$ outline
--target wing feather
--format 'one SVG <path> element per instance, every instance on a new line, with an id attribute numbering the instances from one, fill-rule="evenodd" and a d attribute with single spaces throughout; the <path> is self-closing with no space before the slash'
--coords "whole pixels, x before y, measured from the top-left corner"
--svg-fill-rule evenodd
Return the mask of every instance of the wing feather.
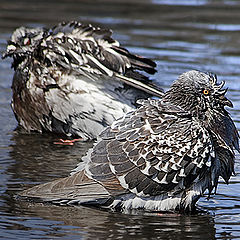
<path id="1" fill-rule="evenodd" d="M 88 204 L 93 201 L 95 205 L 101 204 L 105 202 L 109 199 L 111 199 L 110 195 L 103 186 L 96 182 L 86 177 L 82 170 L 79 172 L 74 174 L 68 177 L 58 179 L 54 181 L 47 183 L 38 185 L 20 193 L 20 197 L 27 198 L 32 198 L 36 201 L 40 201 L 40 202 L 44 201 L 57 203 L 61 204 L 62 203 L 71 203 L 75 202 L 83 204 Z"/>
<path id="2" fill-rule="evenodd" d="M 181 188 L 188 188 L 196 178 L 203 174 L 209 166 L 207 166 L 207 161 L 209 164 L 210 153 L 212 150 L 212 141 L 208 132 L 195 121 L 189 117 L 188 113 L 184 114 L 182 110 L 177 111 L 175 106 L 168 115 L 159 101 L 148 100 L 135 112 L 127 115 L 124 119 L 120 120 L 101 134 L 102 139 L 105 135 L 108 140 L 103 140 L 98 143 L 93 151 L 93 157 L 98 150 L 98 146 L 103 149 L 105 155 L 100 159 L 112 167 L 107 168 L 119 181 L 122 187 L 140 196 L 144 196 L 155 195 L 169 191 L 177 192 Z M 95 176 L 92 170 L 92 164 L 94 164 L 94 159 L 92 158 L 89 164 L 89 170 L 93 179 Z M 101 180 L 99 173 L 97 176 L 100 182 L 104 180 L 104 173 Z"/>
<path id="3" fill-rule="evenodd" d="M 156 64 L 149 59 L 132 54 L 127 50 L 121 47 L 118 41 L 115 40 L 111 37 L 112 33 L 110 30 L 97 28 L 91 25 L 87 25 L 76 22 L 71 22 L 67 23 L 61 23 L 49 31 L 45 38 L 40 45 L 45 52 L 45 55 L 48 61 L 55 65 L 63 65 L 69 69 L 75 68 L 76 70 L 82 66 L 88 66 L 89 71 L 97 70 L 110 76 L 114 73 L 126 74 L 128 70 L 131 71 L 134 69 L 142 70 L 151 73 L 155 73 Z"/>

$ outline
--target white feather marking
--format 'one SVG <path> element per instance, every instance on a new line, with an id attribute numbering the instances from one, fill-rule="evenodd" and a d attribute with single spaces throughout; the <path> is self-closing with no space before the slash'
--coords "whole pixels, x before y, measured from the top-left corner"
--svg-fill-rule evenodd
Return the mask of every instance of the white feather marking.
<path id="1" fill-rule="evenodd" d="M 139 192 L 138 191 L 136 187 L 132 189 L 130 189 L 130 191 L 138 196 L 142 197 L 151 196 L 149 195 L 144 194 L 144 192 L 143 191 Z"/>
<path id="2" fill-rule="evenodd" d="M 121 176 L 117 176 L 118 179 L 123 188 L 128 189 L 129 188 L 127 182 L 126 184 L 125 177 L 127 175 L 123 175 Z"/>
<path id="3" fill-rule="evenodd" d="M 51 34 L 49 37 L 47 37 L 46 41 L 50 41 L 52 38 Z"/>
<path id="4" fill-rule="evenodd" d="M 166 173 L 165 175 L 161 181 L 158 183 L 163 184 L 168 184 L 167 179 L 166 181 L 167 175 Z"/>
<path id="5" fill-rule="evenodd" d="M 65 33 L 61 32 L 60 32 L 54 36 L 56 37 L 54 38 L 62 38 L 63 37 Z"/>
<path id="6" fill-rule="evenodd" d="M 179 177 L 186 177 L 186 174 L 184 172 L 184 168 L 181 168 L 179 175 Z"/>
<path id="7" fill-rule="evenodd" d="M 168 161 L 171 163 L 172 163 L 176 164 L 174 156 L 171 156 L 170 160 Z"/>
<path id="8" fill-rule="evenodd" d="M 168 172 L 168 167 L 170 163 L 168 162 L 166 162 L 165 166 L 161 169 L 162 171 L 167 172 Z"/>
<path id="9" fill-rule="evenodd" d="M 63 43 L 61 42 L 63 41 L 59 38 L 55 38 L 56 42 L 59 44 Z"/>
<path id="10" fill-rule="evenodd" d="M 72 39 L 68 37 L 67 40 L 70 44 L 74 45 L 73 39 Z"/>
<path id="11" fill-rule="evenodd" d="M 177 184 L 178 184 L 177 178 L 178 174 L 176 173 L 172 181 L 172 183 Z"/>
<path id="12" fill-rule="evenodd" d="M 75 168 L 71 171 L 70 175 L 75 174 L 75 173 L 83 170 L 84 168 L 87 176 L 91 176 L 92 175 L 90 171 L 89 170 L 89 166 L 88 164 L 91 160 L 91 155 L 93 151 L 93 148 L 90 148 L 85 156 L 82 157 L 82 162 L 79 163 L 76 168 Z M 97 142 L 93 145 L 95 146 L 97 143 Z"/>
<path id="13" fill-rule="evenodd" d="M 149 119 L 145 119 L 145 125 L 144 126 L 145 130 L 149 130 L 151 134 L 152 133 L 153 134 L 154 133 L 148 120 Z"/>
<path id="14" fill-rule="evenodd" d="M 93 57 L 87 54 L 86 55 L 86 56 L 103 70 L 105 71 L 105 72 L 108 76 L 112 76 L 113 74 L 113 72 L 109 69 L 107 68 L 96 59 Z"/>
<path id="15" fill-rule="evenodd" d="M 74 51 L 73 50 L 69 50 L 69 51 L 73 56 L 79 63 L 81 66 L 83 63 L 83 59 L 78 55 L 80 54 L 78 54 Z"/>
<path id="16" fill-rule="evenodd" d="M 162 158 L 158 157 L 157 158 L 159 161 L 158 162 L 154 167 L 155 169 L 160 170 L 160 166 L 162 163 Z"/>
<path id="17" fill-rule="evenodd" d="M 171 197 L 166 194 L 164 194 L 156 196 L 148 197 L 149 198 L 136 196 L 134 194 L 130 194 L 126 195 L 125 196 L 115 200 L 114 201 L 109 208 L 113 208 L 120 204 L 121 204 L 124 212 L 124 210 L 135 209 L 143 209 L 155 211 L 164 211 L 175 210 L 179 205 L 180 207 L 182 193 L 177 196 Z"/>
<path id="18" fill-rule="evenodd" d="M 165 148 L 163 152 L 166 153 L 173 153 L 173 152 L 172 148 Z"/>
<path id="19" fill-rule="evenodd" d="M 109 166 L 113 174 L 116 174 L 115 167 L 110 163 L 112 162 L 109 162 Z"/>
<path id="20" fill-rule="evenodd" d="M 192 163 L 196 165 L 200 163 L 197 162 L 198 158 L 195 158 L 195 159 Z"/>
<path id="21" fill-rule="evenodd" d="M 209 149 L 207 147 L 206 150 L 202 152 L 201 157 L 205 159 L 208 153 L 209 153 Z"/>
<path id="22" fill-rule="evenodd" d="M 65 60 L 68 65 L 69 63 L 69 62 L 68 58 L 64 57 L 64 61 Z"/>
<path id="23" fill-rule="evenodd" d="M 207 167 L 211 167 L 211 163 L 212 165 L 211 161 L 211 157 L 209 155 L 209 157 L 206 163 L 205 163 Z"/>
<path id="24" fill-rule="evenodd" d="M 210 152 L 210 156 L 213 158 L 217 157 L 216 156 L 216 154 L 213 148 L 212 148 Z"/>
<path id="25" fill-rule="evenodd" d="M 185 206 L 185 208 L 189 207 L 190 209 L 193 200 L 196 198 L 200 197 L 206 189 L 207 187 L 208 178 L 206 175 L 202 180 L 195 183 L 189 191 L 187 191 L 186 197 L 185 197 L 183 202 Z"/>
<path id="26" fill-rule="evenodd" d="M 64 56 L 65 56 L 65 52 L 59 45 L 57 48 L 60 53 Z"/>
<path id="27" fill-rule="evenodd" d="M 186 144 L 181 148 L 181 151 L 185 152 L 191 148 L 191 142 L 190 142 Z"/>
<path id="28" fill-rule="evenodd" d="M 147 161 L 146 162 L 146 167 L 142 170 L 141 171 L 143 174 L 148 175 L 149 175 L 149 169 L 151 168 L 151 164 Z"/>
<path id="29" fill-rule="evenodd" d="M 176 170 L 176 171 L 180 168 L 176 166 L 179 166 L 177 164 L 173 164 L 171 168 L 172 170 Z"/>
<path id="30" fill-rule="evenodd" d="M 92 48 L 88 42 L 85 42 L 85 44 L 87 48 L 87 50 L 91 52 L 92 50 Z"/>

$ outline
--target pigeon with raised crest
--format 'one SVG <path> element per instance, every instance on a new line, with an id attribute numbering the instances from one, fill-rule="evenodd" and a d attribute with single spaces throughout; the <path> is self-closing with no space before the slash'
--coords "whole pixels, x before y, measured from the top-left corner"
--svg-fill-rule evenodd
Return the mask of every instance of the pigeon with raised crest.
<path id="1" fill-rule="evenodd" d="M 229 179 L 234 172 L 235 149 L 239 152 L 239 137 L 238 132 L 225 106 L 232 107 L 232 102 L 225 97 L 226 90 L 223 88 L 224 82 L 218 85 L 216 76 L 198 71 L 189 71 L 179 76 L 161 100 L 140 100 L 141 107 L 116 121 L 102 132 L 97 142 L 71 176 L 48 183 L 34 187 L 21 193 L 21 196 L 37 200 L 58 203 L 91 205 L 116 209 L 139 209 L 163 211 L 193 211 L 197 202 L 207 189 L 209 195 L 217 188 L 219 176 L 228 183 Z"/>

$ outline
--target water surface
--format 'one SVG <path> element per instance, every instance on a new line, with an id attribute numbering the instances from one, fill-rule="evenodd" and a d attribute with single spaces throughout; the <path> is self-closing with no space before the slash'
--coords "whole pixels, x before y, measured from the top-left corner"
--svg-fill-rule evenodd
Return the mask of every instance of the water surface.
<path id="1" fill-rule="evenodd" d="M 11 95 L 11 81 L 13 72 L 10 68 L 11 63 L 8 59 L 0 62 L 0 197 L 0 238 L 7 239 L 159 239 L 240 239 L 240 158 L 237 154 L 236 165 L 236 176 L 232 177 L 229 185 L 220 182 L 217 194 L 208 201 L 205 196 L 199 201 L 199 205 L 210 213 L 194 216 L 149 214 L 142 212 L 116 213 L 81 207 L 78 208 L 36 204 L 15 200 L 16 193 L 31 186 L 65 176 L 75 167 L 92 143 L 78 143 L 74 146 L 61 146 L 53 145 L 54 136 L 34 134 L 25 134 L 14 131 L 17 124 L 10 107 Z M 6 47 L 6 42 L 14 29 L 22 25 L 27 26 L 52 26 L 63 20 L 78 20 L 113 29 L 115 38 L 131 51 L 154 59 L 158 65 L 158 73 L 152 77 L 166 90 L 181 72 L 193 69 L 215 72 L 220 80 L 225 80 L 228 88 L 228 96 L 233 102 L 235 108 L 229 110 L 239 130 L 240 127 L 240 36 L 240 1 L 220 1 L 200 0 L 177 1 L 171 0 L 131 0 L 125 1 L 117 0 L 85 0 L 80 1 L 28 0 L 1 0 L 0 7 L 0 49 L 1 53 Z"/>

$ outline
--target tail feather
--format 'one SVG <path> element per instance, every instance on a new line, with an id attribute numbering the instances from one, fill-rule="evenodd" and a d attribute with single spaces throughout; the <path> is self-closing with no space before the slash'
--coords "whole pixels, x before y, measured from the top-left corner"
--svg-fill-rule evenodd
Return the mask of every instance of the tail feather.
<path id="1" fill-rule="evenodd" d="M 141 82 L 133 78 L 130 78 L 119 74 L 115 74 L 118 78 L 121 81 L 127 84 L 136 88 L 144 91 L 152 95 L 157 97 L 162 98 L 164 94 L 163 90 L 156 86 L 152 85 L 148 85 Z"/>
<path id="2" fill-rule="evenodd" d="M 19 195 L 20 198 L 30 199 L 37 202 L 51 202 L 57 204 L 71 204 L 76 203 L 80 204 L 95 205 L 103 204 L 111 199 L 110 194 L 106 191 L 104 187 L 98 183 L 90 179 L 85 175 L 83 171 L 80 171 L 68 177 L 63 178 L 47 183 L 38 185 L 22 192 Z"/>
<path id="3" fill-rule="evenodd" d="M 153 74 L 158 71 L 154 68 L 156 68 L 156 63 L 150 59 L 143 57 L 138 55 L 132 54 L 126 49 L 121 47 L 112 46 L 112 47 L 114 50 L 122 55 L 127 56 L 131 63 L 135 68 L 146 72 L 150 74 Z"/>

